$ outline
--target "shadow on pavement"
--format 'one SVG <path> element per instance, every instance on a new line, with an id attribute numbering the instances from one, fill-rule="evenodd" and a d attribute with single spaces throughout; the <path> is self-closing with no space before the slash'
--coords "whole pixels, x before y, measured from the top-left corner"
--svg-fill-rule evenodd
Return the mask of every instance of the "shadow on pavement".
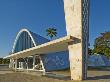
<path id="1" fill-rule="evenodd" d="M 104 79 L 102 80 L 106 79 L 110 79 L 110 75 L 102 75 L 104 76 L 100 76 L 88 77 L 87 80 L 97 80 Z"/>
<path id="2" fill-rule="evenodd" d="M 67 80 L 65 81 L 70 80 L 71 77 L 70 76 L 66 76 L 58 74 L 48 73 L 47 73 L 45 77 L 56 79 L 63 80 Z"/>

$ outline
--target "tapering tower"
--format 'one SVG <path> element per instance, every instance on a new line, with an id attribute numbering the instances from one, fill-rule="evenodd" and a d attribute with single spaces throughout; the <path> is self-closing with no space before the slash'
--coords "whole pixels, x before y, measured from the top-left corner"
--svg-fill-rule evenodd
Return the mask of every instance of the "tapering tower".
<path id="1" fill-rule="evenodd" d="M 74 42 L 70 43 L 69 44 L 68 48 L 69 52 L 70 68 L 71 74 L 71 79 L 76 80 L 81 80 L 86 79 L 87 75 L 87 60 L 88 50 L 88 46 L 89 30 L 89 0 L 64 0 L 64 7 L 65 15 L 66 25 L 67 35 L 73 35 L 71 36 L 76 37 L 76 40 Z"/>

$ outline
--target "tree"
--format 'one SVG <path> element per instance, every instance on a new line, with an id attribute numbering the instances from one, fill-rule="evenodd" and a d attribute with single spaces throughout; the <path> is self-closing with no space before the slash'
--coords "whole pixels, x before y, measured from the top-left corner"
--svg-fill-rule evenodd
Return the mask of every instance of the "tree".
<path id="1" fill-rule="evenodd" d="M 93 50 L 90 48 L 88 48 L 88 54 L 91 55 L 93 54 Z"/>
<path id="2" fill-rule="evenodd" d="M 57 29 L 53 28 L 49 28 L 47 29 L 46 30 L 47 36 L 49 36 L 52 40 L 52 38 L 57 36 Z"/>
<path id="3" fill-rule="evenodd" d="M 0 64 L 9 64 L 11 62 L 9 61 L 11 60 L 7 59 L 0 58 Z"/>
<path id="4" fill-rule="evenodd" d="M 101 37 L 100 35 L 99 37 L 95 39 L 94 46 L 94 50 L 93 51 L 94 53 L 106 55 L 109 59 L 110 57 L 110 32 L 109 31 L 107 32 L 101 33 Z"/>
<path id="5" fill-rule="evenodd" d="M 0 58 L 0 64 L 2 64 L 3 58 Z"/>

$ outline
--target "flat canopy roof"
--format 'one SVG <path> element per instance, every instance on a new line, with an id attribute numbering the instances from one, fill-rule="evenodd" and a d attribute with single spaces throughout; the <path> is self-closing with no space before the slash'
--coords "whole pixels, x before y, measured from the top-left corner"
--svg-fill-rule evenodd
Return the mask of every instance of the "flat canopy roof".
<path id="1" fill-rule="evenodd" d="M 39 45 L 35 47 L 30 48 L 16 53 L 9 55 L 5 57 L 4 58 L 4 59 L 7 58 L 11 59 L 12 57 L 14 59 L 23 58 L 36 54 L 40 55 L 50 53 L 63 51 L 68 50 L 68 43 L 74 40 L 75 39 L 71 36 L 66 36 L 61 38 L 45 43 L 40 45 Z"/>

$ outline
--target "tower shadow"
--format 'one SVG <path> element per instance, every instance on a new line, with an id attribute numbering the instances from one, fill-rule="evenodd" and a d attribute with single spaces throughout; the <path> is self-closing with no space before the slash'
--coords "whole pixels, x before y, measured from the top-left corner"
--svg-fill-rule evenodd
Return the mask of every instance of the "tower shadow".
<path id="1" fill-rule="evenodd" d="M 88 77 L 87 80 L 99 80 L 104 79 L 102 80 L 109 79 L 110 79 L 110 75 L 104 75 L 100 76 Z"/>
<path id="2" fill-rule="evenodd" d="M 55 79 L 64 80 L 66 81 L 71 79 L 71 77 L 69 76 L 64 75 L 60 74 L 48 73 L 47 73 L 45 77 L 51 78 Z"/>

